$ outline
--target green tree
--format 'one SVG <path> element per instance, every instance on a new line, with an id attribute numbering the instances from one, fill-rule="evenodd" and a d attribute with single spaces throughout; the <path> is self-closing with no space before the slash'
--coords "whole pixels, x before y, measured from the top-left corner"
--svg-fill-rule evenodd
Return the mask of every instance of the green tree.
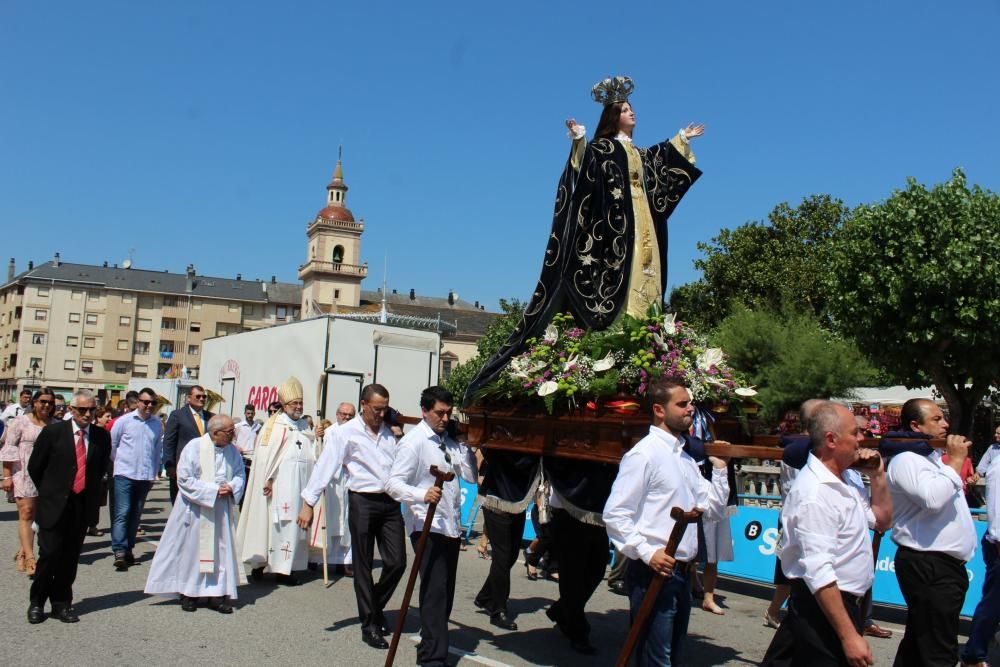
<path id="1" fill-rule="evenodd" d="M 461 402 L 467 388 L 484 364 L 497 353 L 510 336 L 520 320 L 526 304 L 516 299 L 509 300 L 501 299 L 499 303 L 501 314 L 487 329 L 482 337 L 477 342 L 477 355 L 464 363 L 454 367 L 448 377 L 443 384 L 453 395 L 457 402 Z"/>
<path id="2" fill-rule="evenodd" d="M 755 310 L 738 305 L 731 314 L 722 321 L 713 337 L 713 342 L 725 351 L 732 366 L 743 373 L 757 389 L 763 419 L 772 422 L 780 420 L 787 410 L 797 408 L 807 398 L 849 396 L 851 388 L 866 385 L 874 375 L 871 366 L 853 344 L 822 328 L 811 314 L 791 312 L 776 312 L 769 309 Z"/>
<path id="3" fill-rule="evenodd" d="M 929 189 L 910 178 L 906 189 L 894 192 L 886 201 L 858 207 L 851 221 L 836 235 L 830 256 L 832 270 L 828 277 L 829 305 L 842 330 L 902 384 L 912 387 L 933 383 L 946 400 L 954 432 L 970 435 L 974 410 L 1000 374 L 1000 196 L 979 186 L 967 187 L 965 174 L 957 168 L 949 181 Z"/>
<path id="4" fill-rule="evenodd" d="M 695 261 L 695 267 L 702 272 L 702 279 L 676 288 L 670 296 L 670 306 L 682 319 L 702 328 L 716 326 L 739 303 L 779 310 L 792 303 L 805 312 L 820 316 L 825 313 L 827 298 L 825 275 L 829 270 L 829 241 L 851 215 L 848 208 L 828 195 L 811 195 L 794 208 L 787 203 L 778 204 L 768 216 L 768 223 L 753 221 L 732 229 L 724 229 L 708 243 L 699 243 L 698 248 L 705 256 Z"/>

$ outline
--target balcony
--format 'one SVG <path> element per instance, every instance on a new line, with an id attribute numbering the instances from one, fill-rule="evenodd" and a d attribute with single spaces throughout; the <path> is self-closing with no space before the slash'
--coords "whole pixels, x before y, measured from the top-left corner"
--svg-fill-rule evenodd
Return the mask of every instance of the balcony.
<path id="1" fill-rule="evenodd" d="M 367 277 L 368 269 L 367 263 L 363 265 L 358 265 L 311 260 L 299 267 L 299 274 L 300 280 L 307 273 L 319 273 L 343 276 L 362 279 Z"/>

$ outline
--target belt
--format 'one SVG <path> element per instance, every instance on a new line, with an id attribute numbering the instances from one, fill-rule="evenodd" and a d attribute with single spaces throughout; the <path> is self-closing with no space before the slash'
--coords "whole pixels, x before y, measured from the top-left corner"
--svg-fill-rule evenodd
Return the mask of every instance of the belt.
<path id="1" fill-rule="evenodd" d="M 361 492 L 357 491 L 349 490 L 349 493 L 370 499 L 375 500 L 383 500 L 387 499 L 392 501 L 391 496 L 384 492 Z"/>

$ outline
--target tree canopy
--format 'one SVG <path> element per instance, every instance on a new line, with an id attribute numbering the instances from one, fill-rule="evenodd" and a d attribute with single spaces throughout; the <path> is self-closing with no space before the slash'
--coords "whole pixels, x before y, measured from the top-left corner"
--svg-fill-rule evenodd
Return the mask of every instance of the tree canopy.
<path id="1" fill-rule="evenodd" d="M 501 314 L 487 329 L 484 334 L 477 342 L 477 355 L 464 363 L 456 366 L 442 384 L 454 395 L 456 402 L 461 402 L 467 388 L 484 364 L 497 353 L 510 336 L 520 320 L 526 305 L 517 299 L 507 300 L 501 298 L 499 302 Z"/>
<path id="2" fill-rule="evenodd" d="M 954 431 L 970 433 L 974 408 L 1000 376 L 1000 230 L 1000 196 L 979 186 L 967 187 L 965 174 L 956 168 L 951 179 L 930 189 L 909 178 L 906 189 L 894 192 L 886 201 L 860 206 L 835 239 L 828 257 L 831 265 L 826 284 L 829 308 L 843 331 L 849 333 L 860 347 L 899 382 L 911 387 L 933 383 L 947 401 Z"/>

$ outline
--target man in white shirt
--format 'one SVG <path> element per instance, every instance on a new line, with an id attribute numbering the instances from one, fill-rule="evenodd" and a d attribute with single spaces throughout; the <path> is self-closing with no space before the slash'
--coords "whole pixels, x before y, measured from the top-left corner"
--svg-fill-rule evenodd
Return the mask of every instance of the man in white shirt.
<path id="1" fill-rule="evenodd" d="M 874 562 L 869 529 L 884 530 L 890 526 L 892 505 L 879 455 L 873 450 L 859 450 L 859 442 L 864 438 L 851 412 L 843 405 L 827 402 L 815 409 L 808 426 L 812 449 L 806 465 L 799 473 L 789 493 L 781 518 L 783 531 L 779 551 L 783 571 L 791 582 L 791 598 L 788 614 L 775 634 L 762 663 L 767 666 L 802 666 L 847 665 L 862 667 L 873 663 L 872 653 L 863 636 L 863 599 L 874 580 Z M 869 473 L 871 489 L 869 500 L 860 475 L 849 468 L 859 460 L 878 459 L 877 467 Z"/>
<path id="2" fill-rule="evenodd" d="M 24 414 L 30 410 L 32 391 L 29 389 L 22 389 L 18 397 L 18 402 L 13 402 L 6 407 L 0 415 L 0 418 L 6 426 L 14 417 Z"/>
<path id="3" fill-rule="evenodd" d="M 691 601 L 687 564 L 696 558 L 698 549 L 697 531 L 691 525 L 685 531 L 673 558 L 665 552 L 665 546 L 674 523 L 669 513 L 674 506 L 688 511 L 698 507 L 707 519 L 720 519 L 724 514 L 729 491 L 725 461 L 709 456 L 713 467 L 711 482 L 702 476 L 694 460 L 683 450 L 695 409 L 690 391 L 675 379 L 659 378 L 651 382 L 648 395 L 652 404 L 653 422 L 649 434 L 623 456 L 618 474 L 603 512 L 607 533 L 615 547 L 630 560 L 626 574 L 626 585 L 632 618 L 636 615 L 655 573 L 666 576 L 646 629 L 634 647 L 633 658 L 643 665 L 667 666 L 682 663 L 681 655 L 690 613 Z"/>
<path id="4" fill-rule="evenodd" d="M 985 667 L 990 644 L 1000 624 L 1000 563 L 998 556 L 998 543 L 1000 543 L 1000 457 L 985 471 L 988 529 L 982 540 L 982 552 L 986 567 L 981 599 L 975 610 L 968 640 L 961 655 L 963 666 Z"/>
<path id="5" fill-rule="evenodd" d="M 992 442 L 984 453 L 979 463 L 976 468 L 977 473 L 981 476 L 985 476 L 991 467 L 993 462 L 1000 456 L 1000 426 L 997 426 L 994 435 L 994 442 Z"/>
<path id="6" fill-rule="evenodd" d="M 389 392 L 383 385 L 369 384 L 362 391 L 360 415 L 335 428 L 335 450 L 338 457 L 328 469 L 330 478 L 310 479 L 308 488 L 314 490 L 314 496 L 303 496 L 304 504 L 298 516 L 298 525 L 305 530 L 312 521 L 313 507 L 319 498 L 314 489 L 323 489 L 335 475 L 346 474 L 348 481 L 348 519 L 354 564 L 354 585 L 362 631 L 362 640 L 374 648 L 388 649 L 384 636 L 390 634 L 383 611 L 405 571 L 406 559 L 403 522 L 398 502 L 386 493 L 386 485 L 397 449 L 397 440 L 383 419 L 389 404 Z M 382 571 L 377 585 L 373 580 L 372 567 L 376 541 L 382 560 Z"/>
<path id="7" fill-rule="evenodd" d="M 236 434 L 234 443 L 237 449 L 245 459 L 252 459 L 256 439 L 263 424 L 255 420 L 256 410 L 254 404 L 247 404 L 245 407 L 243 420 L 239 421 L 235 423 Z"/>
<path id="8" fill-rule="evenodd" d="M 406 530 L 415 548 L 421 534 L 430 503 L 438 503 L 419 566 L 421 640 L 417 647 L 417 661 L 420 666 L 445 666 L 448 653 L 448 621 L 453 605 L 458 561 L 462 534 L 460 478 L 473 485 L 477 480 L 477 466 L 474 453 L 467 447 L 448 437 L 446 432 L 454 401 L 450 392 L 439 386 L 432 386 L 422 392 L 420 400 L 423 420 L 401 439 L 386 486 L 388 494 L 406 506 L 405 518 Z M 430 470 L 433 465 L 442 473 L 455 472 L 455 478 L 439 489 Z"/>
<path id="9" fill-rule="evenodd" d="M 888 479 L 894 510 L 893 540 L 897 545 L 895 570 L 901 591 L 907 604 L 907 624 L 894 661 L 896 667 L 953 665 L 958 658 L 959 615 L 969 584 L 965 564 L 975 555 L 976 533 L 965 496 L 961 471 L 971 443 L 963 436 L 947 435 L 948 423 L 940 407 L 928 399 L 912 399 L 904 404 L 901 411 L 901 429 L 926 434 L 929 439 L 947 437 L 948 464 L 943 463 L 941 449 L 926 456 L 912 452 L 904 452 L 894 457 L 888 467 Z"/>

